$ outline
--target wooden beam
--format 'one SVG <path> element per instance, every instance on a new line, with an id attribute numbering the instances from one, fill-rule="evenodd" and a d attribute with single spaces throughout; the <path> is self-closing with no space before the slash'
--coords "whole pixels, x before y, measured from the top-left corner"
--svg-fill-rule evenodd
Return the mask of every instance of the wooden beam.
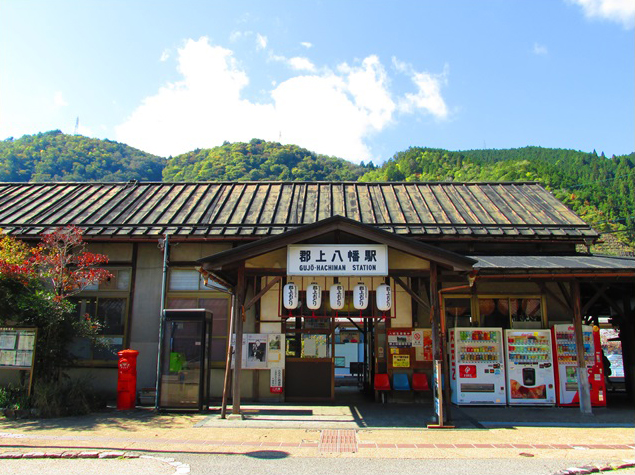
<path id="1" fill-rule="evenodd" d="M 573 310 L 572 301 L 572 297 L 565 287 L 563 282 L 559 281 L 558 280 L 557 284 L 567 303 L 568 302 L 569 302 L 568 307 L 572 310 Z"/>
<path id="2" fill-rule="evenodd" d="M 590 300 L 583 306 L 582 310 L 582 314 L 585 316 L 591 306 L 592 305 L 599 299 L 608 287 L 608 284 L 604 283 L 600 289 L 595 288 L 596 292 Z"/>
<path id="3" fill-rule="evenodd" d="M 232 399 L 232 415 L 241 415 L 240 398 L 241 400 L 241 384 L 242 362 L 242 349 L 243 327 L 244 304 L 245 294 L 245 282 L 244 263 L 238 268 L 236 290 L 236 312 L 235 319 L 236 336 L 235 357 Z"/>
<path id="4" fill-rule="evenodd" d="M 363 330 L 349 317 L 346 318 L 359 330 L 357 331 L 363 332 Z"/>
<path id="5" fill-rule="evenodd" d="M 277 276 L 269 282 L 268 282 L 266 286 L 251 299 L 245 306 L 245 311 L 249 310 L 252 306 L 260 300 L 262 296 L 268 292 L 273 286 L 282 280 L 282 276 Z"/>
<path id="6" fill-rule="evenodd" d="M 570 309 L 571 309 L 571 304 L 560 296 L 547 287 L 546 283 L 538 280 L 537 284 L 543 293 L 544 293 L 550 296 L 564 307 Z"/>
<path id="7" fill-rule="evenodd" d="M 592 411 L 590 391 L 590 386 L 585 359 L 584 339 L 583 336 L 579 281 L 575 280 L 571 282 L 572 298 L 572 303 L 574 311 L 574 324 L 577 358 L 577 368 L 578 390 L 580 397 L 580 410 L 582 414 L 591 415 Z"/>
<path id="8" fill-rule="evenodd" d="M 601 297 L 612 309 L 616 311 L 621 318 L 625 320 L 627 319 L 627 315 L 625 311 L 625 309 L 620 308 L 620 306 L 616 304 L 603 293 L 602 292 Z M 597 286 L 595 284 L 591 284 L 594 288 L 594 289 L 598 290 Z"/>
<path id="9" fill-rule="evenodd" d="M 430 305 L 426 302 L 418 295 L 404 282 L 397 276 L 391 273 L 390 277 L 402 287 L 415 301 L 426 308 L 430 309 Z"/>
<path id="10" fill-rule="evenodd" d="M 234 331 L 237 312 L 236 311 L 236 296 L 232 294 L 232 303 L 227 342 L 226 349 L 226 363 L 223 387 L 221 410 L 221 419 L 225 419 L 226 417 L 227 402 L 229 394 L 230 381 L 231 377 L 231 365 L 232 343 L 232 336 Z"/>

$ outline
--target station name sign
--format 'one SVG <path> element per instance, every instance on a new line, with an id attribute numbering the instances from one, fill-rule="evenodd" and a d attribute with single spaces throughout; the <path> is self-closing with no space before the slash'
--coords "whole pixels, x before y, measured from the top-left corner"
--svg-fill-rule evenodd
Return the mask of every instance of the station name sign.
<path id="1" fill-rule="evenodd" d="M 305 245 L 288 245 L 287 250 L 287 275 L 325 276 L 388 276 L 388 255 L 387 246 L 379 244 L 367 245 L 341 245 L 337 244 L 319 245 Z"/>

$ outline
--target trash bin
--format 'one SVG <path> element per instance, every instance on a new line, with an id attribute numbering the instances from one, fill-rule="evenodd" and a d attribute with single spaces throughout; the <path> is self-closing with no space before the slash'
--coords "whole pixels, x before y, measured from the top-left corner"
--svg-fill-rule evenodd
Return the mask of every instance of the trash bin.
<path id="1" fill-rule="evenodd" d="M 119 359 L 118 366 L 117 402 L 117 410 L 125 410 L 134 409 L 136 405 L 136 392 L 137 376 L 136 365 L 139 352 L 135 350 L 127 349 L 118 352 Z"/>

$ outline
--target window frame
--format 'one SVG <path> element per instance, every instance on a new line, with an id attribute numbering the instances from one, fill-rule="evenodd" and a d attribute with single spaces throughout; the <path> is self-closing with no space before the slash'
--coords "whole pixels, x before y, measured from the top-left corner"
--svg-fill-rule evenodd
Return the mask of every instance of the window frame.
<path id="1" fill-rule="evenodd" d="M 122 349 L 127 348 L 129 344 L 130 306 L 133 271 L 131 266 L 122 266 L 112 267 L 104 266 L 109 272 L 118 274 L 119 271 L 128 271 L 128 281 L 127 288 L 123 289 L 111 289 L 109 283 L 102 283 L 98 285 L 89 287 L 68 299 L 76 305 L 76 311 L 78 318 L 82 318 L 84 305 L 83 301 L 95 299 L 95 315 L 90 317 L 97 318 L 100 299 L 119 299 L 123 300 L 123 332 L 115 334 L 113 333 L 104 333 L 99 335 L 100 338 L 121 338 L 121 342 Z M 73 367 L 117 367 L 117 358 L 111 359 L 100 359 L 94 357 L 96 351 L 95 346 L 90 344 L 90 358 L 82 358 L 74 356 Z"/>

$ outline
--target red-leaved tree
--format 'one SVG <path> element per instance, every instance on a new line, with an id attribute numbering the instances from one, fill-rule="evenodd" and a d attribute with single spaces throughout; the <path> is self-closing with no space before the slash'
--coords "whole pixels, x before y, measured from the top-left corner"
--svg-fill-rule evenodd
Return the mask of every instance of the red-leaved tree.
<path id="1" fill-rule="evenodd" d="M 89 410 L 87 392 L 78 388 L 71 379 L 62 377 L 65 369 L 74 359 L 69 352 L 69 345 L 78 338 L 86 338 L 95 343 L 99 342 L 99 322 L 95 315 L 86 315 L 79 319 L 73 304 L 68 298 L 86 288 L 112 278 L 112 274 L 99 266 L 108 262 L 107 256 L 86 251 L 81 230 L 73 226 L 68 226 L 43 235 L 41 243 L 35 247 L 0 233 L 0 325 L 37 327 L 38 331 L 35 355 L 34 386 L 33 403 L 43 415 L 61 415 Z"/>
<path id="2" fill-rule="evenodd" d="M 60 227 L 53 232 L 43 235 L 41 244 L 33 250 L 31 260 L 40 276 L 49 281 L 56 299 L 60 301 L 80 292 L 89 286 L 103 282 L 113 277 L 111 273 L 99 266 L 108 262 L 107 255 L 86 252 L 81 229 L 74 226 Z"/>

